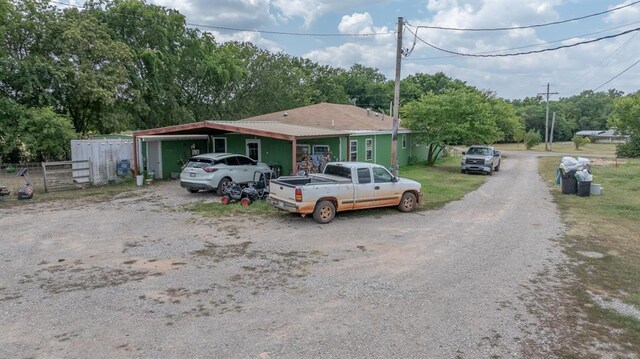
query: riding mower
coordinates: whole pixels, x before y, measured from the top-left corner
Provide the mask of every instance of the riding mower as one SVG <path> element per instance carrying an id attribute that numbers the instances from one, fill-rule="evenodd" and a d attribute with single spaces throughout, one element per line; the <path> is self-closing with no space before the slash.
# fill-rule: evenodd
<path id="1" fill-rule="evenodd" d="M 248 183 L 247 187 L 242 188 L 238 183 L 232 182 L 227 185 L 223 190 L 223 195 L 221 198 L 221 203 L 226 205 L 230 203 L 239 201 L 242 206 L 247 206 L 256 200 L 268 197 L 269 193 L 269 180 L 274 177 L 274 172 L 270 170 L 259 170 L 254 172 L 254 180 Z"/>

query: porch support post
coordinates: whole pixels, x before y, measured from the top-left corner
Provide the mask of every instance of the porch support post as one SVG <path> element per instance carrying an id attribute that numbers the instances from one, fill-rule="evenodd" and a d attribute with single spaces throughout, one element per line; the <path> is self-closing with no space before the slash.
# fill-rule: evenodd
<path id="1" fill-rule="evenodd" d="M 297 141 L 296 137 L 292 137 L 292 173 L 294 176 L 297 172 L 297 159 L 296 155 L 297 145 Z"/>
<path id="2" fill-rule="evenodd" d="M 138 149 L 137 142 L 137 137 L 134 133 L 133 138 L 133 167 L 134 177 L 138 175 L 138 157 L 137 153 Z"/>

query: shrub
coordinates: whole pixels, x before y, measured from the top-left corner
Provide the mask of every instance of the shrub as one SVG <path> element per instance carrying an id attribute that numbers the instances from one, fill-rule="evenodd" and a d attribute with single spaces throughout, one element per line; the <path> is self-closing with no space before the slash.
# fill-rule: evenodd
<path id="1" fill-rule="evenodd" d="M 625 143 L 619 144 L 616 148 L 616 156 L 623 158 L 640 158 L 640 135 L 632 135 L 629 140 Z"/>
<path id="2" fill-rule="evenodd" d="M 576 150 L 579 150 L 580 147 L 585 145 L 591 142 L 591 141 L 588 137 L 584 137 L 576 135 L 571 139 L 575 146 Z"/>
<path id="3" fill-rule="evenodd" d="M 542 137 L 539 131 L 531 129 L 524 136 L 523 140 L 527 150 L 528 150 L 538 145 L 542 142 Z"/>

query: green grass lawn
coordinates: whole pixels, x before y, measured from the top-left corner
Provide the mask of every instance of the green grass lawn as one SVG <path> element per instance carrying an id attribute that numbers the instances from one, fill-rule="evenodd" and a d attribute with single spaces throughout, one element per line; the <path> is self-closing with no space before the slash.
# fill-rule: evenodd
<path id="1" fill-rule="evenodd" d="M 615 155 L 616 144 L 604 143 L 590 143 L 583 146 L 578 150 L 576 150 L 573 142 L 557 142 L 552 144 L 552 149 L 551 153 L 557 152 L 558 153 L 571 153 L 576 155 L 574 156 L 581 156 L 581 154 Z M 516 144 L 512 143 L 510 144 L 497 144 L 493 146 L 497 149 L 507 151 L 526 151 L 524 144 L 520 143 Z M 530 151 L 545 152 L 545 147 L 543 143 L 532 148 Z"/>
<path id="2" fill-rule="evenodd" d="M 461 199 L 466 194 L 476 189 L 487 180 L 485 175 L 460 174 L 460 157 L 450 156 L 442 159 L 433 166 L 417 165 L 401 168 L 398 175 L 421 182 L 424 195 L 424 202 L 420 209 L 431 209 L 440 207 L 449 202 Z"/>
<path id="3" fill-rule="evenodd" d="M 560 161 L 560 157 L 547 157 L 540 160 L 540 170 L 543 177 L 552 188 L 554 198 L 560 209 L 564 220 L 568 227 L 564 240 L 565 252 L 573 261 L 572 269 L 577 281 L 571 292 L 576 302 L 575 325 L 582 321 L 584 330 L 577 332 L 577 342 L 590 341 L 594 335 L 599 340 L 616 343 L 633 353 L 640 356 L 640 321 L 599 306 L 594 303 L 589 293 L 599 295 L 610 300 L 619 300 L 640 310 L 640 233 L 637 228 L 640 223 L 640 160 L 596 160 L 592 167 L 593 183 L 601 184 L 604 189 L 604 196 L 579 197 L 561 193 L 560 186 L 555 184 L 555 171 Z M 583 254 L 589 252 L 601 253 L 602 258 L 592 258 Z M 588 321 L 584 323 L 582 309 L 589 316 Z M 610 330 L 615 327 L 617 331 Z"/>

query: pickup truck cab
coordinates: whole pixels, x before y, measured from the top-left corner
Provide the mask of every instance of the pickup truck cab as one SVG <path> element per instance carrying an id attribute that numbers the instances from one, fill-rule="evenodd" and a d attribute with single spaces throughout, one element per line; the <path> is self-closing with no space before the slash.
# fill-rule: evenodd
<path id="1" fill-rule="evenodd" d="M 270 182 L 270 192 L 267 203 L 277 208 L 304 216 L 312 214 L 315 221 L 322 224 L 329 223 L 335 216 L 336 212 L 342 211 L 389 206 L 397 206 L 400 211 L 405 212 L 413 211 L 418 203 L 422 201 L 421 184 L 415 181 L 394 176 L 384 167 L 376 164 L 357 162 L 331 162 L 326 165 L 322 174 L 313 174 L 304 177 L 296 176 L 284 176 Z"/>
<path id="2" fill-rule="evenodd" d="M 476 145 L 471 147 L 466 151 L 462 151 L 461 169 L 461 173 L 474 172 L 481 172 L 492 176 L 493 171 L 499 171 L 501 162 L 501 152 L 490 146 L 484 146 Z"/>

